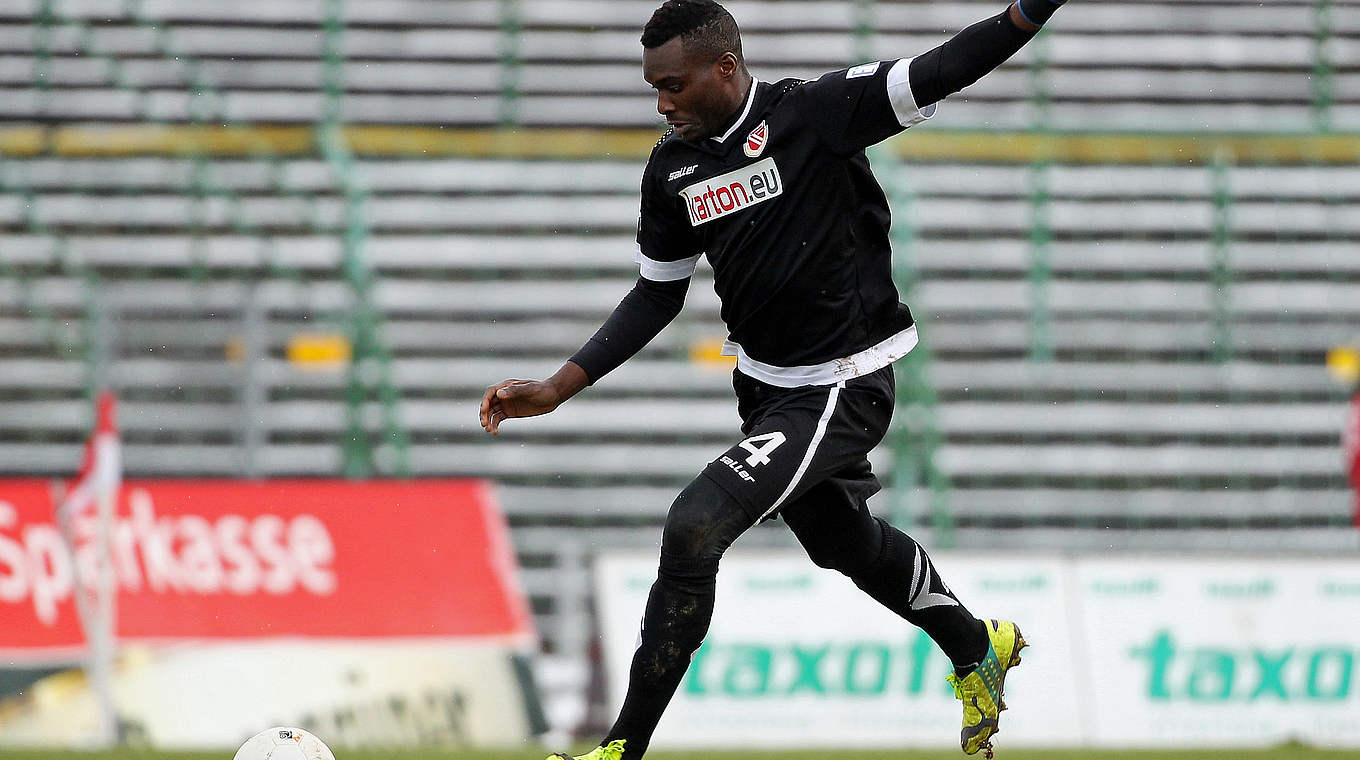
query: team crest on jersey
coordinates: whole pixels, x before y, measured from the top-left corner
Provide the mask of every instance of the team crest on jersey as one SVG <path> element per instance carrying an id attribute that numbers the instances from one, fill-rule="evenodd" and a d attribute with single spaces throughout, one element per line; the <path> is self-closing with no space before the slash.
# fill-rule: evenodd
<path id="1" fill-rule="evenodd" d="M 759 156 L 763 151 L 768 140 L 768 125 L 766 121 L 762 121 L 747 137 L 744 144 L 743 149 L 746 155 L 753 158 Z"/>

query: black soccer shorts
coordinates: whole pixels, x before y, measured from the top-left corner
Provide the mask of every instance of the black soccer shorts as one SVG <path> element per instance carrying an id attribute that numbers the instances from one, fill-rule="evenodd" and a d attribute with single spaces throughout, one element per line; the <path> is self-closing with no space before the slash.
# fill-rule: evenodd
<path id="1" fill-rule="evenodd" d="M 734 370 L 734 383 L 744 438 L 706 466 L 702 473 L 719 485 L 740 504 L 754 523 L 774 516 L 816 485 L 818 499 L 843 499 L 846 505 L 856 509 L 881 487 L 866 456 L 882 439 L 888 430 L 894 403 L 894 378 L 891 364 L 870 374 L 831 385 L 784 388 L 769 385 Z"/>

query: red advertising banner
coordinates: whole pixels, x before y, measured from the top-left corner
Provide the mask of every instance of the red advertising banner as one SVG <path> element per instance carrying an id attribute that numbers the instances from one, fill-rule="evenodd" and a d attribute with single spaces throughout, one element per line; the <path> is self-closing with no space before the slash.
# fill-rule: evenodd
<path id="1" fill-rule="evenodd" d="M 322 637 L 532 637 L 531 617 L 516 577 L 516 564 L 505 523 L 488 485 L 479 481 L 165 481 L 125 481 L 111 532 L 112 574 L 117 584 L 118 636 L 122 639 L 225 639 L 291 636 Z M 75 528 L 80 537 L 74 557 L 66 548 L 54 523 L 51 486 L 46 480 L 0 480 L 0 653 L 13 657 L 61 655 L 84 645 L 72 595 L 75 579 L 94 577 L 93 517 L 82 518 Z"/>

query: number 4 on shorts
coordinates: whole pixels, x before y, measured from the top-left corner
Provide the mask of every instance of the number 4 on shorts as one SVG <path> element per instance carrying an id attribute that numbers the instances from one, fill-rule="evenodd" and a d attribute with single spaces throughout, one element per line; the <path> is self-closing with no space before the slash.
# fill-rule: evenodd
<path id="1" fill-rule="evenodd" d="M 770 463 L 769 455 L 786 441 L 786 436 L 781 432 L 776 431 L 769 433 L 753 436 L 739 443 L 740 447 L 750 452 L 751 456 L 746 459 L 746 464 L 751 467 Z"/>

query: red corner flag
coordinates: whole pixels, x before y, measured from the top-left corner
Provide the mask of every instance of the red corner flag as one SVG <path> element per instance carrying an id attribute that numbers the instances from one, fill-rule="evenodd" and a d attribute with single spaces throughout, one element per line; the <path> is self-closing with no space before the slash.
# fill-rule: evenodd
<path id="1" fill-rule="evenodd" d="M 95 428 L 87 442 L 80 469 L 75 479 L 70 483 L 65 495 L 56 508 L 56 515 L 59 526 L 69 526 L 75 518 L 86 512 L 93 511 L 102 499 L 116 498 L 122 479 L 121 448 L 115 421 L 115 397 L 111 391 L 102 391 L 98 396 Z"/>
<path id="2" fill-rule="evenodd" d="M 117 624 L 116 607 L 117 589 L 111 556 L 111 528 L 122 480 L 121 449 L 115 422 L 115 396 L 104 390 L 98 395 L 95 427 L 87 443 L 79 472 L 55 507 L 57 525 L 70 553 L 76 589 L 73 595 L 87 644 L 86 672 L 99 709 L 99 720 L 92 741 L 98 747 L 112 746 L 118 741 L 119 721 L 113 690 L 113 679 Z M 93 517 L 92 565 L 78 560 L 80 553 L 77 522 Z"/>

